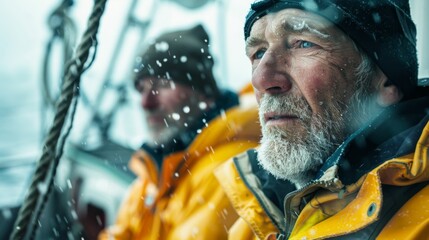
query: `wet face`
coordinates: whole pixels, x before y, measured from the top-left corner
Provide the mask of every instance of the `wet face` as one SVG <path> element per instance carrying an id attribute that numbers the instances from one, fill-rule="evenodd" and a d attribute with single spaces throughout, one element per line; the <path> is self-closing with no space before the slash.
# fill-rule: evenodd
<path id="1" fill-rule="evenodd" d="M 346 123 L 348 106 L 357 88 L 356 70 L 363 59 L 350 38 L 329 21 L 317 15 L 294 9 L 286 9 L 279 12 L 267 15 L 256 21 L 246 42 L 246 52 L 252 64 L 252 83 L 254 87 L 257 100 L 260 105 L 260 119 L 263 135 L 259 157 L 262 166 L 279 178 L 298 178 L 317 168 L 324 160 L 344 139 L 354 129 L 349 129 Z"/>
<path id="2" fill-rule="evenodd" d="M 141 95 L 141 102 L 150 135 L 149 144 L 155 146 L 168 144 L 183 131 L 187 131 L 187 128 L 197 121 L 201 120 L 201 116 L 207 107 L 207 98 L 201 93 L 194 90 L 190 87 L 179 83 L 176 83 L 172 80 L 152 78 L 145 78 L 138 81 L 137 88 Z"/>

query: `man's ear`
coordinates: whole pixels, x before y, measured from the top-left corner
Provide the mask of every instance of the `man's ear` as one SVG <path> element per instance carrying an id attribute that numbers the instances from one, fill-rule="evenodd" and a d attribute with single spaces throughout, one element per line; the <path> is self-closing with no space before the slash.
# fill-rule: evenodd
<path id="1" fill-rule="evenodd" d="M 395 85 L 382 73 L 381 72 L 380 81 L 377 83 L 376 88 L 376 92 L 377 96 L 376 100 L 378 104 L 382 107 L 386 107 L 394 104 L 398 102 L 402 99 L 403 95 L 403 94 L 399 88 Z"/>

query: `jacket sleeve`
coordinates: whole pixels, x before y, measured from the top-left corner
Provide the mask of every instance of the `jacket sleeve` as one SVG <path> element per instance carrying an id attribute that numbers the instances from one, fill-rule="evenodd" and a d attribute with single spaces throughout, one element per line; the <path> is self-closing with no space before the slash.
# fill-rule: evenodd
<path id="1" fill-rule="evenodd" d="M 181 184 L 175 192 L 174 198 L 170 199 L 168 209 L 163 213 L 166 217 L 165 222 L 170 222 L 172 227 L 169 232 L 168 239 L 227 239 L 227 231 L 237 219 L 237 215 L 220 185 L 213 173 L 214 168 L 227 159 L 237 154 L 237 151 L 243 151 L 255 145 L 255 143 L 239 142 L 235 142 L 215 148 L 212 154 L 207 154 L 198 160 L 198 162 L 191 170 L 188 174 L 192 176 L 186 184 Z"/>
<path id="2" fill-rule="evenodd" d="M 171 219 L 167 222 L 173 222 L 172 227 L 168 234 L 168 239 L 204 239 L 208 240 L 225 239 L 227 238 L 227 230 L 238 217 L 221 189 L 212 175 L 210 175 L 202 182 L 205 186 L 197 186 L 193 190 L 194 192 L 187 202 L 187 205 L 180 209 L 182 213 L 172 214 L 165 212 L 166 216 L 176 218 L 173 220 Z M 174 210 L 179 210 L 179 208 L 174 207 Z M 170 202 L 171 204 L 175 202 Z"/>
<path id="3" fill-rule="evenodd" d="M 143 194 L 143 190 L 145 189 L 145 184 L 141 179 L 137 178 L 133 183 L 130 188 L 127 195 L 122 203 L 120 208 L 118 212 L 117 218 L 115 224 L 105 229 L 99 234 L 98 238 L 99 240 L 116 239 L 131 239 L 133 235 L 133 222 L 140 217 L 135 215 L 140 213 L 143 207 L 143 201 L 139 200 Z"/>

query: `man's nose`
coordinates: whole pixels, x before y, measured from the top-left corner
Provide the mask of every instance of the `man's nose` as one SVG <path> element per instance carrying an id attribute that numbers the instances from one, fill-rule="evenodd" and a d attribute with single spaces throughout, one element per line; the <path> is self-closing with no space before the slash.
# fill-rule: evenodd
<path id="1" fill-rule="evenodd" d="M 141 92 L 141 106 L 146 110 L 151 110 L 155 109 L 158 105 L 158 92 L 156 89 L 150 88 Z"/>
<path id="2" fill-rule="evenodd" d="M 252 83 L 254 87 L 257 91 L 261 93 L 276 94 L 281 94 L 287 92 L 292 88 L 292 84 L 289 73 L 289 64 L 286 57 L 281 53 L 274 51 L 267 51 L 262 58 L 259 63 L 254 70 L 252 76 Z"/>

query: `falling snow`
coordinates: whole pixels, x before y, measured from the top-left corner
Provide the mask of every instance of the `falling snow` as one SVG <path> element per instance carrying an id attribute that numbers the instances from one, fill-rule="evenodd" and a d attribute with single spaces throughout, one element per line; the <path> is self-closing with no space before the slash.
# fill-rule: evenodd
<path id="1" fill-rule="evenodd" d="M 185 113 L 189 113 L 190 111 L 190 107 L 189 106 L 185 106 L 183 109 L 184 114 Z"/>
<path id="2" fill-rule="evenodd" d="M 201 110 L 205 110 L 207 107 L 207 103 L 205 102 L 200 102 L 199 105 L 199 107 Z"/>
<path id="3" fill-rule="evenodd" d="M 163 41 L 155 44 L 155 49 L 160 52 L 164 52 L 168 51 L 169 47 L 169 44 L 167 42 Z"/>
<path id="4" fill-rule="evenodd" d="M 172 118 L 177 121 L 178 120 L 180 120 L 180 114 L 176 113 L 172 113 Z"/>
<path id="5" fill-rule="evenodd" d="M 181 56 L 180 59 L 181 62 L 183 63 L 187 62 L 187 57 L 185 56 Z"/>

